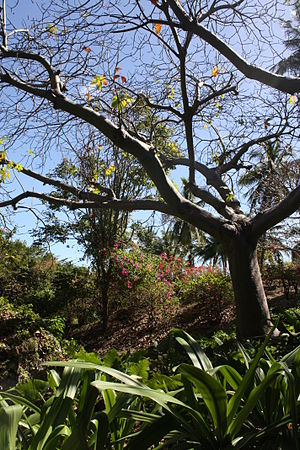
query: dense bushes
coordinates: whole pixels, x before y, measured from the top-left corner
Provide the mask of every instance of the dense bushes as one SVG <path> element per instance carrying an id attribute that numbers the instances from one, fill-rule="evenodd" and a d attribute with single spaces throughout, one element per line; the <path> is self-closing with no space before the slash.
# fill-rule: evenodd
<path id="1" fill-rule="evenodd" d="M 198 342 L 182 331 L 174 330 L 173 336 L 187 353 L 193 364 L 182 363 L 168 366 L 168 373 L 162 373 L 143 351 L 121 359 L 113 350 L 102 362 L 96 355 L 81 353 L 76 361 L 49 363 L 50 366 L 64 366 L 63 372 L 51 368 L 46 382 L 40 380 L 32 381 L 0 394 L 0 415 L 3 425 L 0 431 L 0 439 L 5 448 L 57 450 L 124 449 L 145 450 L 149 449 L 188 450 L 194 449 L 217 450 L 223 448 L 249 449 L 261 448 L 273 450 L 283 448 L 299 449 L 299 430 L 298 419 L 300 410 L 299 393 L 300 352 L 299 347 L 276 361 L 266 348 L 270 337 L 252 354 L 240 343 L 235 352 L 239 352 L 239 366 L 235 364 L 234 359 L 216 365 L 206 355 Z"/>
<path id="2" fill-rule="evenodd" d="M 168 257 L 166 253 L 159 255 L 144 253 L 135 245 L 124 249 L 115 244 L 112 249 L 103 249 L 104 258 L 108 265 L 112 263 L 112 272 L 108 296 L 110 314 L 117 309 L 134 305 L 138 308 L 145 308 L 151 317 L 156 312 L 164 311 L 171 315 L 180 305 L 197 302 L 208 308 L 213 307 L 216 314 L 220 317 L 222 309 L 232 298 L 231 281 L 218 270 L 203 266 L 192 267 L 182 258 Z M 96 275 L 84 267 L 79 267 L 67 262 L 59 262 L 50 254 L 44 253 L 36 247 L 29 247 L 18 241 L 13 241 L 1 235 L 0 244 L 4 255 L 0 263 L 0 290 L 9 303 L 16 306 L 32 305 L 32 311 L 45 318 L 62 317 L 68 331 L 73 324 L 83 324 L 97 319 L 99 312 L 98 304 L 101 293 L 96 286 Z"/>
<path id="3" fill-rule="evenodd" d="M 194 267 L 189 265 L 183 258 L 168 257 L 166 253 L 159 255 L 146 254 L 140 251 L 138 247 L 134 247 L 129 251 L 119 249 L 116 245 L 110 256 L 114 261 L 114 277 L 113 286 L 111 290 L 112 302 L 129 303 L 132 298 L 136 304 L 142 304 L 146 300 L 152 308 L 161 309 L 171 312 L 182 304 L 198 302 L 209 309 L 214 308 L 220 315 L 224 306 L 231 302 L 233 294 L 230 280 L 217 269 L 203 266 Z"/>
<path id="4" fill-rule="evenodd" d="M 277 284 L 281 285 L 284 291 L 285 296 L 288 301 L 291 295 L 293 290 L 294 295 L 297 300 L 299 286 L 300 282 L 300 266 L 296 263 L 290 262 L 288 263 L 282 263 L 269 265 L 265 266 L 263 276 L 264 274 L 264 280 L 267 287 L 272 287 Z"/>

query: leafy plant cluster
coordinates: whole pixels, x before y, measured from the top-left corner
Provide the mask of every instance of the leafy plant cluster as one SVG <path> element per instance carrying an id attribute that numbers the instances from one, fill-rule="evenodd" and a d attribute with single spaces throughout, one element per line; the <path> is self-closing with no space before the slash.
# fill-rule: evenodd
<path id="1" fill-rule="evenodd" d="M 217 269 L 206 266 L 192 266 L 182 257 L 169 256 L 164 252 L 159 255 L 155 255 L 141 251 L 137 246 L 133 245 L 129 250 L 120 248 L 116 243 L 110 255 L 114 263 L 114 274 L 113 295 L 125 302 L 130 302 L 130 298 L 142 303 L 142 299 L 148 299 L 152 307 L 165 310 L 171 312 L 184 304 L 197 302 L 201 304 L 208 310 L 214 308 L 219 319 L 225 306 L 232 301 L 233 295 L 231 283 L 229 279 Z"/>
<path id="2" fill-rule="evenodd" d="M 288 301 L 293 291 L 295 296 L 298 297 L 298 289 L 300 282 L 300 268 L 299 263 L 292 262 L 286 263 L 281 262 L 278 264 L 272 264 L 265 266 L 264 271 L 264 279 L 267 285 L 272 286 L 275 282 L 280 283 L 284 291 L 285 296 Z"/>
<path id="3" fill-rule="evenodd" d="M 266 449 L 299 448 L 299 400 L 300 391 L 299 376 L 300 352 L 298 346 L 282 357 L 274 358 L 269 350 L 270 334 L 254 352 L 239 342 L 236 351 L 240 356 L 238 364 L 230 357 L 222 363 L 214 363 L 196 340 L 182 330 L 174 330 L 173 335 L 181 349 L 181 359 L 184 349 L 190 361 L 170 366 L 165 374 L 151 365 L 143 352 L 121 358 L 112 350 L 102 361 L 94 354 L 79 353 L 76 360 L 46 363 L 51 367 L 47 374 L 47 381 L 33 380 L 0 394 L 0 412 L 1 422 L 0 439 L 6 449 L 75 449 L 167 449 L 252 449 L 260 447 Z"/>

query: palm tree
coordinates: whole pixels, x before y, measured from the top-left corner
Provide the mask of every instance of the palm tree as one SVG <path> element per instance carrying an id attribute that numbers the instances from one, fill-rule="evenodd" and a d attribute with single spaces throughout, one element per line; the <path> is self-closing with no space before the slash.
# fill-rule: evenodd
<path id="1" fill-rule="evenodd" d="M 296 0 L 293 6 L 294 8 L 294 15 L 295 19 L 294 21 L 288 20 L 283 20 L 282 22 L 286 32 L 287 38 L 284 42 L 287 49 L 292 50 L 292 53 L 287 57 L 283 59 L 274 67 L 277 71 L 277 73 L 282 74 L 289 72 L 295 75 L 299 74 L 300 66 L 300 1 Z"/>
<path id="2" fill-rule="evenodd" d="M 260 149 L 253 153 L 252 157 L 258 160 L 253 169 L 246 172 L 239 180 L 239 185 L 242 187 L 247 187 L 249 188 L 246 195 L 250 203 L 250 211 L 256 212 L 256 213 L 269 207 L 275 201 L 279 201 L 287 191 L 287 189 L 284 183 L 289 175 L 290 169 L 289 165 L 286 159 L 288 149 L 282 147 L 279 141 L 269 142 L 263 144 L 263 153 Z"/>
<path id="3" fill-rule="evenodd" d="M 227 262 L 228 260 L 225 249 L 223 244 L 212 237 L 206 237 L 206 244 L 201 248 L 196 249 L 195 254 L 203 259 L 203 264 L 211 260 L 214 266 L 221 262 L 224 275 L 226 275 L 227 271 Z"/>
<path id="4" fill-rule="evenodd" d="M 271 207 L 273 203 L 280 201 L 286 194 L 289 188 L 286 184 L 297 178 L 295 168 L 290 163 L 287 158 L 291 150 L 286 147 L 282 147 L 280 141 L 279 140 L 272 142 L 270 141 L 263 144 L 264 151 L 258 150 L 253 153 L 252 157 L 258 160 L 251 170 L 247 171 L 239 180 L 239 185 L 244 188 L 248 188 L 245 195 L 249 202 L 251 212 L 257 213 Z M 263 268 L 264 259 L 268 244 L 268 236 L 266 232 L 260 239 L 260 267 Z"/>
<path id="5" fill-rule="evenodd" d="M 194 257 L 197 253 L 197 249 L 201 248 L 205 245 L 206 239 L 203 231 L 180 219 L 174 219 L 169 221 L 169 227 L 163 236 L 168 248 L 173 247 L 172 256 L 176 256 L 176 254 L 187 257 L 190 265 L 194 265 Z M 194 197 L 189 188 L 188 182 L 185 178 L 181 178 L 183 185 L 183 196 L 191 201 Z"/>

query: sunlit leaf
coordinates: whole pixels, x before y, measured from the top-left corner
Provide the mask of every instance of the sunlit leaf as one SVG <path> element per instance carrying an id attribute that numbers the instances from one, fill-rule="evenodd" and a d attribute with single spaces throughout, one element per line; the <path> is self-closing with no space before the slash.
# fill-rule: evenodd
<path id="1" fill-rule="evenodd" d="M 15 164 L 14 167 L 18 172 L 21 172 L 23 169 L 22 165 L 18 164 Z"/>
<path id="2" fill-rule="evenodd" d="M 213 68 L 211 75 L 212 76 L 216 77 L 218 74 L 218 72 L 219 70 L 217 66 Z"/>
<path id="3" fill-rule="evenodd" d="M 295 96 L 292 95 L 292 97 L 291 95 L 288 102 L 291 103 L 295 103 Z"/>
<path id="4" fill-rule="evenodd" d="M 48 23 L 47 26 L 47 30 L 49 37 L 55 37 L 56 34 L 58 30 L 58 27 L 51 23 Z"/>
<path id="5" fill-rule="evenodd" d="M 105 76 L 103 75 L 98 76 L 94 76 L 96 77 L 92 80 L 91 85 L 95 85 L 96 89 L 100 91 L 101 91 L 104 85 L 105 87 L 108 83 Z"/>
<path id="6" fill-rule="evenodd" d="M 127 81 L 125 76 L 121 76 L 122 83 L 125 83 Z"/>
<path id="7" fill-rule="evenodd" d="M 162 27 L 160 23 L 156 23 L 154 24 L 155 28 L 155 32 L 158 36 L 159 32 L 160 34 L 161 28 Z"/>

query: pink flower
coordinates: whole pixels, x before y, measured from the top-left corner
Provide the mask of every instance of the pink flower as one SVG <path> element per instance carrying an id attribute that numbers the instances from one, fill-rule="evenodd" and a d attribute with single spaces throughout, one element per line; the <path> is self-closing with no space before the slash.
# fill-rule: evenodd
<path id="1" fill-rule="evenodd" d="M 123 268 L 122 272 L 122 276 L 127 277 L 128 275 L 128 271 L 127 270 Z"/>
<path id="2" fill-rule="evenodd" d="M 107 249 L 105 248 L 103 248 L 103 253 L 106 253 L 107 251 Z"/>
<path id="3" fill-rule="evenodd" d="M 131 289 L 132 287 L 132 286 L 128 280 L 127 285 L 128 289 Z"/>
<path id="4" fill-rule="evenodd" d="M 162 257 L 160 258 L 166 259 L 167 258 L 167 254 L 166 253 L 162 253 L 160 256 Z"/>
<path id="5" fill-rule="evenodd" d="M 119 248 L 119 244 L 117 243 L 115 243 L 114 246 L 115 249 L 118 249 Z"/>

